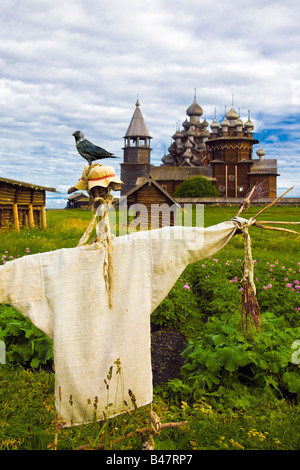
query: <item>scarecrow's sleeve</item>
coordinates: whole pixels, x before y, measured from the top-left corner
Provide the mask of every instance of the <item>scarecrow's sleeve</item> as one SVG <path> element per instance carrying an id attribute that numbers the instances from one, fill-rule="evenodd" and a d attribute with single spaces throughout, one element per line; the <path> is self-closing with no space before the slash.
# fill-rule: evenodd
<path id="1" fill-rule="evenodd" d="M 40 263 L 40 254 L 25 256 L 17 260 L 10 261 L 0 267 L 0 304 L 8 304 L 28 318 L 41 330 L 50 337 L 52 337 L 52 317 L 49 311 L 43 292 L 43 282 Z"/>
<path id="2" fill-rule="evenodd" d="M 167 227 L 158 231 L 153 230 L 152 243 L 153 281 L 153 293 L 152 297 L 153 301 L 152 310 L 158 305 L 168 293 L 180 275 L 188 264 L 204 259 L 212 255 L 221 249 L 228 243 L 235 233 L 237 228 L 236 223 L 229 221 L 205 228 L 191 227 Z"/>

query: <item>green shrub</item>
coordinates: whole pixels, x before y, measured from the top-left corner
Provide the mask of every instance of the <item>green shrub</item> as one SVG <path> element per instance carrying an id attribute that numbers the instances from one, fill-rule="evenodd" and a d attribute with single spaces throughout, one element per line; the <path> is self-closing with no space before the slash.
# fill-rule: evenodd
<path id="1" fill-rule="evenodd" d="M 195 176 L 188 179 L 181 183 L 174 193 L 174 197 L 218 197 L 219 193 L 218 191 L 211 181 L 206 178 L 202 176 Z"/>
<path id="2" fill-rule="evenodd" d="M 43 364 L 51 363 L 53 359 L 53 344 L 49 337 L 44 334 L 27 319 L 11 307 L 6 305 L 0 305 L 0 340 L 4 341 L 6 349 L 6 363 L 11 364 L 9 363 L 19 364 L 36 368 Z"/>

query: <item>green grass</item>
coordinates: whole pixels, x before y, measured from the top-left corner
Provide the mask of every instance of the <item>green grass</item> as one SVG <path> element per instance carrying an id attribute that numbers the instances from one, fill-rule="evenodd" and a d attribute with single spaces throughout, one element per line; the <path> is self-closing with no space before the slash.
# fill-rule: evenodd
<path id="1" fill-rule="evenodd" d="M 160 417 L 162 422 L 176 422 L 187 420 L 189 424 L 179 429 L 165 429 L 155 439 L 155 448 L 163 450 L 190 450 L 194 449 L 237 450 L 297 450 L 300 446 L 300 406 L 294 393 L 275 394 L 272 387 L 247 388 L 247 384 L 237 386 L 235 396 L 232 391 L 222 394 L 218 392 L 195 395 L 192 400 L 188 386 L 176 381 L 172 387 L 168 384 L 156 387 L 154 391 L 153 409 Z M 83 445 L 96 446 L 105 434 L 108 447 L 114 449 L 141 449 L 141 439 L 137 437 L 115 444 L 115 439 L 148 424 L 148 406 L 109 420 L 108 425 L 99 434 L 99 423 L 63 429 L 57 424 L 54 406 L 54 374 L 29 370 L 17 365 L 0 365 L 0 450 L 9 449 L 48 449 L 53 447 L 55 433 L 58 432 L 57 449 L 74 449 Z M 91 212 L 76 210 L 48 210 L 47 215 L 48 230 L 44 232 L 38 229 L 0 232 L 0 255 L 16 257 L 28 254 L 76 246 L 91 220 Z M 300 260 L 299 236 L 251 227 L 253 258 L 262 265 L 278 263 L 287 266 Z M 243 236 L 235 236 L 226 247 L 217 254 L 219 264 L 225 264 L 228 259 L 237 264 L 236 260 L 244 257 Z M 233 218 L 237 211 L 236 206 L 226 207 L 210 207 L 205 209 L 205 227 Z M 299 221 L 300 209 L 291 207 L 272 207 L 259 219 L 272 220 Z M 182 328 L 190 337 L 198 326 L 190 323 L 186 329 L 183 321 Z M 263 305 L 270 302 L 270 292 L 263 293 L 258 285 Z M 243 216 L 250 219 L 260 209 L 252 206 Z M 216 289 L 220 277 L 214 282 L 206 279 L 208 289 Z M 182 276 L 187 275 L 194 270 L 198 272 L 197 265 L 192 265 Z M 182 300 L 182 310 L 190 308 L 192 304 Z M 191 314 L 189 322 L 200 321 Z M 180 309 L 180 301 L 176 308 Z"/>

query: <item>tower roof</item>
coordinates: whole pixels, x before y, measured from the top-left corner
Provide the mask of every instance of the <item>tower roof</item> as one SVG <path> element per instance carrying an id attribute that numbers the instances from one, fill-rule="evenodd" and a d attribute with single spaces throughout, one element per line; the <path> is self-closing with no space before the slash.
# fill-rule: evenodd
<path id="1" fill-rule="evenodd" d="M 187 115 L 190 116 L 202 116 L 203 112 L 203 110 L 199 104 L 197 102 L 196 97 L 195 97 L 193 102 L 186 111 Z"/>
<path id="2" fill-rule="evenodd" d="M 239 118 L 239 115 L 233 107 L 226 113 L 226 118 L 229 120 L 235 120 Z"/>
<path id="3" fill-rule="evenodd" d="M 138 99 L 136 103 L 136 108 L 134 112 L 130 123 L 126 133 L 124 137 L 146 137 L 151 138 L 143 117 L 142 113 L 140 109 L 140 103 Z"/>

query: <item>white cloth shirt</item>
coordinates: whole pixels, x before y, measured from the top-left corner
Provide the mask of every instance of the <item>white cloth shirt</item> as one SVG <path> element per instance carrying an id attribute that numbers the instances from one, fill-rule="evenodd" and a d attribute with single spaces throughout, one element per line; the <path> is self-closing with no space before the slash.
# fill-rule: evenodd
<path id="1" fill-rule="evenodd" d="M 165 297 L 188 264 L 212 255 L 226 245 L 235 233 L 237 226 L 234 220 L 206 228 L 170 227 L 113 238 L 113 261 L 114 271 L 113 306 L 109 309 L 108 296 L 103 275 L 104 246 L 96 244 L 29 255 L 0 266 L 0 302 L 9 304 L 28 318 L 47 335 L 53 339 L 55 367 L 55 386 L 56 410 L 68 426 L 92 422 L 95 412 L 97 421 L 103 419 L 103 410 L 109 418 L 121 413 L 126 409 L 124 399 L 127 403 L 127 409 L 133 409 L 128 390 L 133 390 L 137 407 L 152 403 L 152 380 L 150 332 L 150 315 Z M 117 366 L 113 363 L 119 359 L 123 377 L 117 373 Z M 111 381 L 106 376 L 113 365 Z M 71 394 L 73 405 L 69 403 Z M 92 405 L 97 401 L 97 409 Z"/>

